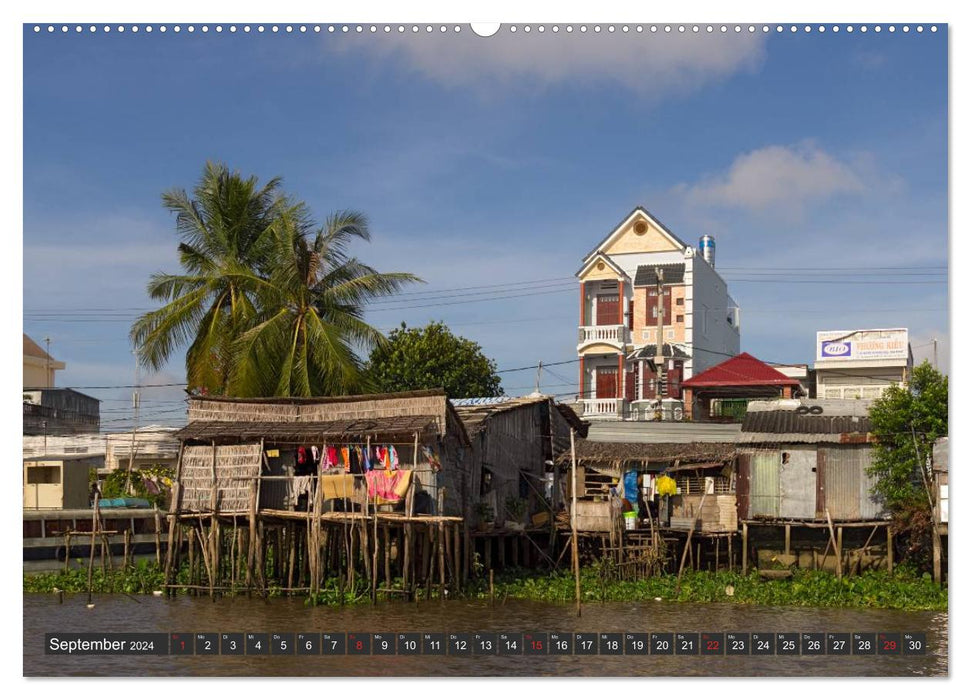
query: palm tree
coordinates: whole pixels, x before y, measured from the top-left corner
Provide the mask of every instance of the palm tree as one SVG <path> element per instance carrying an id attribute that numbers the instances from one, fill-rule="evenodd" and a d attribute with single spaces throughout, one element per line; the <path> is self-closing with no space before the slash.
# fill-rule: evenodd
<path id="1" fill-rule="evenodd" d="M 408 273 L 380 273 L 348 254 L 348 245 L 356 239 L 371 240 L 366 217 L 359 212 L 343 211 L 331 215 L 322 228 L 315 230 L 304 205 L 290 206 L 274 223 L 274 245 L 269 257 L 267 280 L 256 294 L 259 313 L 256 323 L 240 335 L 233 346 L 233 370 L 229 378 L 229 390 L 235 396 L 305 396 L 359 393 L 370 389 L 358 351 L 367 351 L 385 340 L 380 332 L 363 321 L 363 308 L 369 300 L 395 293 L 406 283 L 422 281 Z"/>
<path id="2" fill-rule="evenodd" d="M 155 274 L 149 279 L 148 292 L 152 299 L 167 302 L 161 308 L 143 315 L 133 324 L 130 335 L 142 363 L 154 370 L 161 369 L 176 349 L 190 343 L 185 357 L 188 387 L 216 394 L 224 393 L 232 362 L 231 344 L 250 325 L 259 312 L 254 305 L 255 294 L 266 284 L 262 276 L 266 258 L 273 245 L 273 225 L 282 211 L 291 206 L 280 190 L 281 178 L 271 179 L 260 188 L 256 177 L 244 178 L 224 165 L 210 162 L 206 166 L 191 198 L 180 188 L 163 193 L 163 205 L 176 215 L 176 226 L 182 240 L 177 248 L 183 274 Z"/>

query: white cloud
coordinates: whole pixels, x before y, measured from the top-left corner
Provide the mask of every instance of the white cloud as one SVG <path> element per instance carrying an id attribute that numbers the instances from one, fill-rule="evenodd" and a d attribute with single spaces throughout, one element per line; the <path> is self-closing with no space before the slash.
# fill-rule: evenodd
<path id="1" fill-rule="evenodd" d="M 511 33 L 506 26 L 495 37 L 483 38 L 470 33 L 394 33 L 378 37 L 360 36 L 341 37 L 335 44 L 339 50 L 358 49 L 399 60 L 401 64 L 447 86 L 491 84 L 504 88 L 517 81 L 532 88 L 568 82 L 589 84 L 607 81 L 617 83 L 640 93 L 651 94 L 687 92 L 707 83 L 760 67 L 765 55 L 765 38 L 758 34 L 707 34 L 622 31 L 594 33 L 592 25 L 584 34 L 577 28 L 569 34 L 563 25 L 558 32 Z"/>
<path id="2" fill-rule="evenodd" d="M 785 209 L 798 213 L 806 206 L 838 195 L 863 193 L 867 188 L 860 170 L 860 164 L 837 158 L 809 142 L 791 146 L 772 145 L 739 155 L 726 172 L 711 176 L 694 185 L 680 184 L 673 191 L 682 196 L 691 206 L 736 208 L 757 212 Z"/>

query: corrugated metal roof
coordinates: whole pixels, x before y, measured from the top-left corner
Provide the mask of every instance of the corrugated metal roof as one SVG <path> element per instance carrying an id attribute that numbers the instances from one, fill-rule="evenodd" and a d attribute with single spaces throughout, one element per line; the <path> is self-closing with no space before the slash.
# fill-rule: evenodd
<path id="1" fill-rule="evenodd" d="M 779 410 L 777 411 L 756 411 L 747 413 L 742 423 L 738 443 L 778 442 L 793 442 L 814 443 L 818 442 L 839 443 L 865 442 L 870 431 L 870 418 L 857 416 L 822 415 L 800 414 L 793 410 Z"/>
<path id="2" fill-rule="evenodd" d="M 549 396 L 534 396 L 532 397 L 494 397 L 503 400 L 490 402 L 483 399 L 472 399 L 460 400 L 454 403 L 455 409 L 465 426 L 467 432 L 472 435 L 484 429 L 486 420 L 494 415 L 504 412 L 549 401 Z M 464 403 L 467 402 L 479 402 L 486 401 L 482 403 Z"/>
<path id="3" fill-rule="evenodd" d="M 605 421 L 591 423 L 588 434 L 588 439 L 605 442 L 658 443 L 733 443 L 737 438 L 742 427 L 738 424 L 649 421 Z"/>
<path id="4" fill-rule="evenodd" d="M 799 386 L 799 382 L 795 379 L 786 376 L 748 353 L 741 353 L 692 377 L 682 383 L 682 387 L 693 388 L 741 386 Z"/>
<path id="5" fill-rule="evenodd" d="M 685 263 L 669 263 L 671 264 L 647 265 L 642 265 L 638 266 L 634 282 L 634 287 L 651 286 L 656 285 L 658 281 L 656 271 L 660 267 L 663 271 L 664 284 L 682 284 L 684 281 L 685 267 Z"/>

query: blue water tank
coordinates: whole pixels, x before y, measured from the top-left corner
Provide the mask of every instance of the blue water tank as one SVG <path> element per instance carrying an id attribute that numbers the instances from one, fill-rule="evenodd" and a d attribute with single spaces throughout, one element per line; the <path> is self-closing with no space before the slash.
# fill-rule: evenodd
<path id="1" fill-rule="evenodd" d="M 699 240 L 699 250 L 703 258 L 713 269 L 715 265 L 715 241 L 713 236 L 709 235 L 704 235 Z"/>

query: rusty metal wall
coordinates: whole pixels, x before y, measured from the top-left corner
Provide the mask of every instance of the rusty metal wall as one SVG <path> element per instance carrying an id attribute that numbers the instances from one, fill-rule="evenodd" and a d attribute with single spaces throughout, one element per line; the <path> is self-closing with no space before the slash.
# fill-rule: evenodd
<path id="1" fill-rule="evenodd" d="M 861 519 L 860 502 L 861 485 L 859 452 L 852 446 L 827 446 L 818 447 L 824 455 L 825 467 L 823 483 L 826 495 L 826 505 L 832 520 L 857 520 Z"/>
<path id="2" fill-rule="evenodd" d="M 867 475 L 867 470 L 872 464 L 872 448 L 868 445 L 832 445 L 819 447 L 825 463 L 823 480 L 825 491 L 826 504 L 833 520 L 867 520 L 882 519 L 886 517 L 882 501 L 870 493 L 877 479 Z"/>

